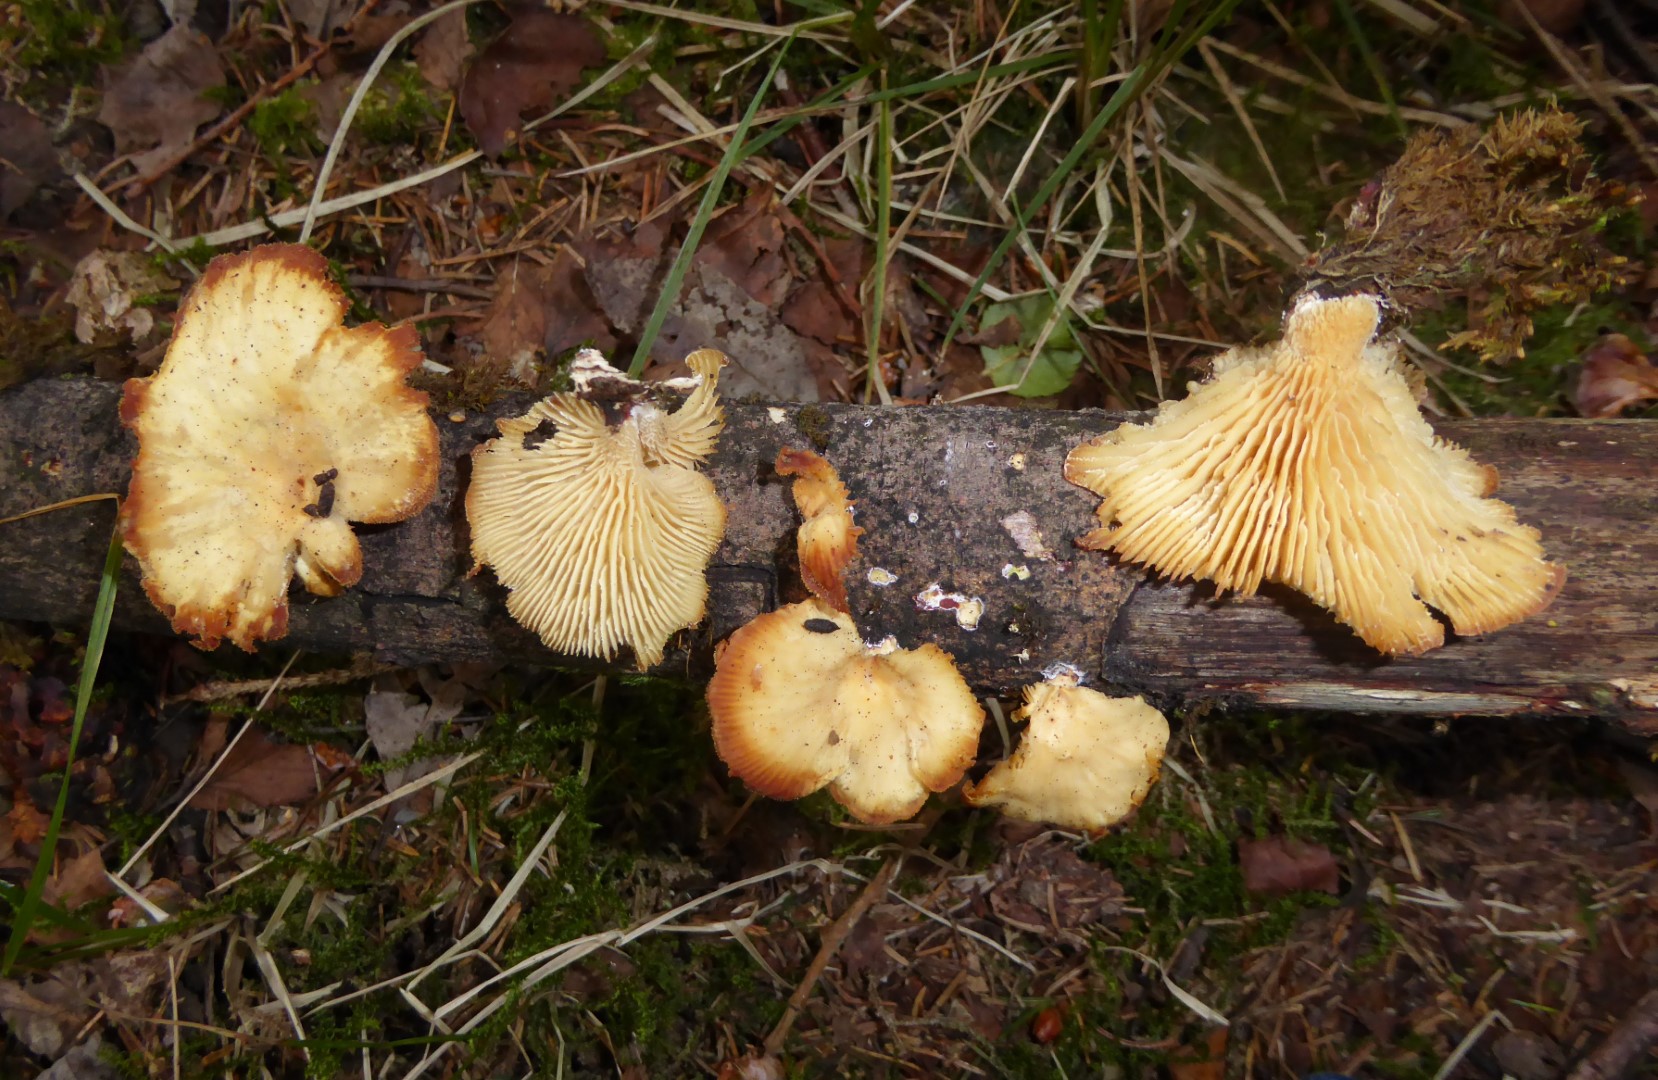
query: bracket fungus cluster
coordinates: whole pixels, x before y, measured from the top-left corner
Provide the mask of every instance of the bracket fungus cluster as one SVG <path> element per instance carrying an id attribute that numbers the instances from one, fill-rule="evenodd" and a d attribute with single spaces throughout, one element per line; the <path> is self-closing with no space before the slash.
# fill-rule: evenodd
<path id="1" fill-rule="evenodd" d="M 707 692 L 717 753 L 756 792 L 778 799 L 798 799 L 828 785 L 832 797 L 862 822 L 884 824 L 906 819 L 918 812 L 930 792 L 944 791 L 958 782 L 975 759 L 984 713 L 948 654 L 931 643 L 907 651 L 891 640 L 867 647 L 849 617 L 814 598 L 764 614 L 735 632 L 723 646 Z"/>
<path id="2" fill-rule="evenodd" d="M 1126 425 L 1073 450 L 1066 463 L 1066 478 L 1104 497 L 1098 512 L 1102 527 L 1078 540 L 1080 547 L 1111 550 L 1169 576 L 1202 578 L 1248 596 L 1264 581 L 1283 583 L 1308 595 L 1384 654 L 1419 654 L 1443 644 L 1444 631 L 1427 606 L 1443 611 L 1459 635 L 1485 634 L 1543 609 L 1561 587 L 1565 570 L 1544 560 L 1538 531 L 1519 523 L 1511 507 L 1492 498 L 1496 471 L 1479 465 L 1463 450 L 1438 438 L 1420 414 L 1391 345 L 1374 341 L 1380 315 L 1379 300 L 1364 294 L 1334 299 L 1305 299 L 1290 312 L 1282 341 L 1264 348 L 1234 348 L 1217 359 L 1213 376 L 1182 400 L 1165 404 L 1148 425 Z"/>
<path id="3" fill-rule="evenodd" d="M 1139 697 L 1117 698 L 1065 681 L 1048 681 L 1025 688 L 1024 705 L 1013 717 L 1030 721 L 1013 756 L 995 766 L 981 781 L 964 787 L 964 796 L 971 805 L 999 807 L 1008 817 L 1044 822 L 1096 834 L 1127 817 L 1143 801 L 1159 773 L 1170 731 L 1164 715 Z"/>
<path id="4" fill-rule="evenodd" d="M 724 533 L 725 510 L 710 480 L 695 469 L 714 449 L 725 420 L 715 392 L 724 354 L 703 348 L 686 358 L 697 384 L 680 408 L 671 412 L 652 401 L 651 388 L 626 378 L 589 352 L 580 357 L 582 389 L 550 396 L 519 417 L 497 421 L 499 437 L 476 448 L 466 503 L 475 571 L 488 564 L 508 591 L 507 610 L 554 651 L 607 659 L 627 645 L 641 671 L 660 662 L 669 636 L 702 620 L 708 593 L 705 570 Z"/>
<path id="5" fill-rule="evenodd" d="M 286 633 L 288 586 L 295 572 L 313 594 L 334 595 L 361 578 L 363 556 L 348 522 L 383 523 L 409 519 L 436 493 L 439 436 L 426 411 L 427 397 L 403 381 L 423 360 L 414 326 L 341 325 L 349 303 L 331 280 L 325 258 L 301 245 L 269 245 L 214 259 L 182 304 L 165 358 L 155 375 L 125 384 L 121 420 L 135 432 L 140 447 L 121 514 L 122 541 L 140 563 L 145 591 L 180 633 L 193 635 L 204 649 L 227 639 L 245 650 Z"/>
<path id="6" fill-rule="evenodd" d="M 845 485 L 825 459 L 810 450 L 784 448 L 776 458 L 775 469 L 779 475 L 793 477 L 792 495 L 803 521 L 797 532 L 797 547 L 801 577 L 809 592 L 844 614 L 849 610 L 846 588 L 841 575 L 857 555 L 858 539 L 865 530 L 853 524 L 852 507 Z"/>

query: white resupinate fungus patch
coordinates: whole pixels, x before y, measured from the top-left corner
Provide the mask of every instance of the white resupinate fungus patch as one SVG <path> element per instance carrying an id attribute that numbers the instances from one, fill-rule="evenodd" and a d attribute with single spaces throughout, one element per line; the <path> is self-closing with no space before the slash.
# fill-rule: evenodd
<path id="1" fill-rule="evenodd" d="M 982 598 L 968 596 L 958 592 L 945 592 L 940 582 L 931 583 L 913 598 L 918 611 L 947 611 L 953 614 L 959 627 L 967 632 L 976 630 L 986 609 Z"/>

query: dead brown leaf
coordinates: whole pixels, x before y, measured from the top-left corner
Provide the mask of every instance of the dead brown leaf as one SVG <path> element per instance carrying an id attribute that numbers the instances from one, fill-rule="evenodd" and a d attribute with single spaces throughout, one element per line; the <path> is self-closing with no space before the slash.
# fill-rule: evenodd
<path id="1" fill-rule="evenodd" d="M 158 948 L 59 964 L 48 974 L 17 980 L 0 980 L 0 1020 L 31 1051 L 50 1060 L 64 1054 L 99 1009 L 134 1016 L 148 1016 L 154 1012 L 154 1003 L 168 976 L 167 954 Z M 72 1071 L 67 1075 L 86 1076 L 98 1074 Z"/>
<path id="2" fill-rule="evenodd" d="M 580 82 L 583 69 L 603 63 L 607 52 L 588 21 L 580 16 L 532 9 L 517 11 L 508 30 L 476 57 L 460 81 L 459 112 L 485 154 L 499 156 L 510 136 L 516 132 L 523 112 L 546 110 Z"/>
<path id="3" fill-rule="evenodd" d="M 696 261 L 720 271 L 762 305 L 775 310 L 781 305 L 793 283 L 783 251 L 783 224 L 778 214 L 775 193 L 768 187 L 757 187 L 742 204 L 728 210 L 710 224 L 696 253 Z"/>
<path id="4" fill-rule="evenodd" d="M 722 392 L 734 398 L 752 394 L 773 400 L 818 401 L 820 392 L 804 340 L 784 325 L 773 310 L 755 300 L 742 287 L 714 266 L 694 261 L 680 297 L 652 347 L 651 358 L 659 364 L 674 364 L 695 348 L 717 347 L 732 360 L 721 377 Z M 612 325 L 626 334 L 642 329 L 658 293 L 668 257 L 611 258 L 598 248 L 583 251 L 587 259 L 586 282 Z"/>
<path id="5" fill-rule="evenodd" d="M 189 145 L 200 126 L 219 117 L 222 106 L 206 99 L 204 91 L 225 85 L 222 65 L 210 39 L 182 23 L 146 46 L 138 56 L 110 72 L 97 120 L 113 131 L 118 152 L 131 153 L 134 166 L 143 174 L 161 164 Z"/>
<path id="6" fill-rule="evenodd" d="M 1281 895 L 1297 891 L 1320 891 L 1333 894 L 1339 891 L 1340 869 L 1332 853 L 1325 846 L 1276 835 L 1262 840 L 1243 839 L 1239 841 L 1239 855 L 1244 887 L 1250 894 Z"/>
<path id="7" fill-rule="evenodd" d="M 99 249 L 84 257 L 75 267 L 65 301 L 76 311 L 75 333 L 78 340 L 89 345 L 129 336 L 136 342 L 148 336 L 155 327 L 155 320 L 150 308 L 137 304 L 138 299 L 176 288 L 177 282 L 155 266 L 154 261 L 142 252 L 112 251 Z"/>
<path id="8" fill-rule="evenodd" d="M 60 170 L 48 129 L 44 123 L 21 105 L 8 101 L 0 101 L 0 156 L 0 221 L 5 220 L 28 200 L 40 185 Z"/>
<path id="9" fill-rule="evenodd" d="M 97 848 L 91 848 L 78 855 L 59 859 L 55 872 L 48 878 L 42 895 L 46 902 L 66 910 L 72 910 L 109 895 L 114 890 L 107 877 L 101 854 Z"/>
<path id="10" fill-rule="evenodd" d="M 437 90 L 450 91 L 459 86 L 466 61 L 473 51 L 463 10 L 457 10 L 444 15 L 429 25 L 413 49 L 414 58 L 423 77 Z"/>
<path id="11" fill-rule="evenodd" d="M 561 246 L 551 265 L 544 268 L 543 283 L 549 306 L 544 343 L 545 352 L 552 357 L 587 343 L 607 355 L 618 344 L 609 323 L 587 285 L 579 259 L 567 246 Z"/>
<path id="12" fill-rule="evenodd" d="M 253 731 L 243 737 L 230 752 L 211 778 L 187 804 L 193 809 L 220 810 L 299 804 L 317 793 L 319 779 L 325 779 L 331 770 L 319 762 L 311 747 L 303 744 L 278 743 L 262 731 Z"/>
<path id="13" fill-rule="evenodd" d="M 4 824 L 13 843 L 19 845 L 37 844 L 46 833 L 50 820 L 20 793 L 19 797 L 5 817 Z"/>
<path id="14" fill-rule="evenodd" d="M 1658 370 L 1627 336 L 1609 332 L 1584 353 L 1575 394 L 1579 413 L 1588 418 L 1616 417 L 1625 409 L 1645 401 L 1658 400 Z"/>
<path id="15" fill-rule="evenodd" d="M 1211 1029 L 1202 1037 L 1201 1045 L 1189 1046 L 1174 1052 L 1168 1067 L 1169 1080 L 1223 1080 L 1225 1073 L 1225 1060 L 1229 1029 L 1224 1027 L 1216 1027 Z"/>
<path id="16" fill-rule="evenodd" d="M 524 386 L 535 386 L 540 359 L 547 331 L 549 296 L 543 268 L 534 263 L 516 261 L 497 277 L 495 295 L 482 322 L 481 337 L 486 365 Z"/>

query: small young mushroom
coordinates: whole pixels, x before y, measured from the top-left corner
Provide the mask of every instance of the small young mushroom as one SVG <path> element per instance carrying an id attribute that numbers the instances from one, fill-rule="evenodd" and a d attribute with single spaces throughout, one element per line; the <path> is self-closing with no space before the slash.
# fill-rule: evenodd
<path id="1" fill-rule="evenodd" d="M 1170 732 L 1163 715 L 1139 697 L 1115 698 L 1062 680 L 1031 685 L 1024 690 L 1025 705 L 1013 717 L 1030 721 L 1013 756 L 995 766 L 979 783 L 965 785 L 964 796 L 972 805 L 1000 807 L 1007 816 L 1097 833 L 1122 820 L 1142 802 L 1158 775 Z"/>
<path id="2" fill-rule="evenodd" d="M 715 349 L 701 349 L 686 358 L 699 383 L 679 409 L 671 413 L 651 402 L 644 386 L 620 377 L 596 380 L 590 370 L 584 376 L 595 401 L 578 392 L 554 394 L 522 416 L 496 422 L 501 436 L 474 449 L 472 478 L 465 499 L 475 571 L 488 564 L 508 591 L 507 610 L 555 651 L 609 659 L 623 646 L 630 646 L 641 671 L 661 661 L 669 636 L 702 620 L 708 593 L 705 570 L 724 533 L 725 511 L 712 483 L 694 467 L 712 452 L 725 420 L 716 396 L 717 375 L 727 359 Z M 550 437 L 536 441 L 544 424 L 554 429 Z"/>
<path id="3" fill-rule="evenodd" d="M 914 816 L 931 792 L 943 791 L 957 782 L 974 759 L 985 715 L 948 654 L 930 643 L 913 650 L 898 649 L 891 639 L 875 647 L 866 646 L 848 617 L 817 600 L 809 600 L 764 614 L 734 633 L 717 656 L 717 670 L 707 690 L 717 752 L 735 774 L 757 792 L 776 799 L 797 799 L 828 785 L 832 796 L 855 817 L 867 823 L 886 824 Z"/>
<path id="4" fill-rule="evenodd" d="M 288 584 L 296 572 L 310 592 L 332 596 L 361 578 L 363 556 L 348 522 L 384 523 L 404 520 L 422 509 L 436 492 L 439 436 L 426 411 L 427 395 L 405 385 L 405 376 L 423 360 L 415 327 L 341 326 L 349 303 L 331 280 L 326 259 L 303 245 L 269 245 L 214 259 L 182 303 L 166 357 L 154 376 L 126 382 L 120 415 L 141 446 L 121 513 L 122 540 L 140 564 L 146 593 L 178 630 L 209 650 L 226 638 L 245 650 L 286 633 Z"/>
<path id="5" fill-rule="evenodd" d="M 845 486 L 834 469 L 824 458 L 809 450 L 786 448 L 779 452 L 775 465 L 778 475 L 795 477 L 791 493 L 804 521 L 797 531 L 797 545 L 801 576 L 809 592 L 842 613 L 849 611 L 845 584 L 841 576 L 847 566 L 857 555 L 858 539 L 865 531 L 853 523 L 852 505 Z"/>
<path id="6" fill-rule="evenodd" d="M 1097 512 L 1103 527 L 1078 540 L 1081 547 L 1111 550 L 1169 576 L 1204 578 L 1248 596 L 1264 581 L 1281 582 L 1310 596 L 1384 654 L 1419 654 L 1443 644 L 1444 630 L 1426 605 L 1443 611 L 1459 635 L 1493 631 L 1545 608 L 1564 581 L 1564 569 L 1544 560 L 1538 531 L 1519 523 L 1511 507 L 1492 498 L 1496 471 L 1476 464 L 1467 452 L 1438 438 L 1420 414 L 1392 346 L 1373 342 L 1381 311 L 1375 297 L 1356 295 L 1330 300 L 1306 299 L 1290 313 L 1282 341 L 1264 348 L 1236 348 L 1216 359 L 1213 376 L 1180 401 L 1166 403 L 1147 425 L 1125 425 L 1072 451 L 1066 463 L 1066 478 L 1105 497 Z"/>

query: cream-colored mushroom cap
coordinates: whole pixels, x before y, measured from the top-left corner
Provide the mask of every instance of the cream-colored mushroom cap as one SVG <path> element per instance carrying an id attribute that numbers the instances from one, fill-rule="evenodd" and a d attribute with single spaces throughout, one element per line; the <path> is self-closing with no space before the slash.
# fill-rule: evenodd
<path id="1" fill-rule="evenodd" d="M 713 451 L 724 421 L 715 390 L 724 355 L 704 348 L 686 358 L 700 382 L 679 409 L 670 413 L 643 397 L 603 406 L 576 393 L 554 394 L 520 417 L 498 421 L 499 437 L 475 449 L 466 503 L 475 568 L 488 564 L 508 590 L 508 611 L 554 651 L 610 659 L 623 645 L 631 648 L 641 671 L 661 661 L 669 636 L 703 619 L 708 591 L 705 570 L 724 533 L 725 511 L 711 481 L 694 467 Z M 544 422 L 554 430 L 549 438 L 535 440 Z"/>
<path id="2" fill-rule="evenodd" d="M 1113 698 L 1089 688 L 1047 681 L 1024 689 L 1025 706 L 1013 716 L 1030 721 L 1013 756 L 995 766 L 979 783 L 966 785 L 963 796 L 974 805 L 999 807 L 1010 817 L 1098 833 L 1125 818 L 1142 802 L 1158 775 L 1170 733 L 1165 717 L 1140 697 Z"/>
<path id="3" fill-rule="evenodd" d="M 797 799 L 828 785 L 834 798 L 861 822 L 883 824 L 906 819 L 920 810 L 928 794 L 954 786 L 974 759 L 984 714 L 949 655 L 930 643 L 913 650 L 900 650 L 891 642 L 866 647 L 849 618 L 815 599 L 764 614 L 732 634 L 717 657 L 717 671 L 707 690 L 716 749 L 731 771 L 757 792 L 778 799 Z"/>
<path id="4" fill-rule="evenodd" d="M 857 554 L 858 540 L 865 530 L 853 524 L 852 507 L 845 485 L 825 459 L 810 450 L 786 448 L 778 453 L 774 468 L 780 475 L 795 477 L 791 493 L 804 521 L 797 531 L 797 546 L 801 577 L 810 592 L 840 612 L 848 612 L 847 592 L 841 574 Z"/>
<path id="5" fill-rule="evenodd" d="M 1377 299 L 1360 295 L 1331 300 L 1306 299 L 1290 313 L 1282 341 L 1264 348 L 1235 348 L 1216 360 L 1213 376 L 1180 401 L 1165 404 L 1147 425 L 1125 425 L 1072 451 L 1066 463 L 1066 478 L 1105 497 L 1098 512 L 1103 527 L 1077 541 L 1082 547 L 1108 548 L 1170 576 L 1204 578 L 1248 596 L 1264 581 L 1284 583 L 1310 596 L 1384 654 L 1418 654 L 1443 644 L 1443 629 L 1426 605 L 1444 612 L 1459 635 L 1493 631 L 1546 607 L 1564 581 L 1564 568 L 1545 562 L 1538 532 L 1518 522 L 1511 507 L 1494 499 L 1496 472 L 1473 461 L 1465 450 L 1437 438 L 1417 409 L 1394 347 L 1372 342 L 1380 319 Z"/>
<path id="6" fill-rule="evenodd" d="M 269 245 L 214 259 L 182 303 L 166 357 L 156 375 L 126 383 L 120 414 L 141 445 L 121 516 L 123 542 L 140 563 L 145 591 L 178 632 L 193 635 L 204 649 L 227 639 L 244 649 L 286 633 L 288 584 L 296 571 L 310 592 L 332 596 L 361 578 L 361 551 L 348 522 L 386 523 L 409 518 L 428 503 L 437 489 L 439 435 L 425 408 L 428 396 L 405 385 L 405 376 L 423 360 L 415 327 L 342 326 L 348 302 L 331 280 L 325 258 L 301 245 Z"/>

